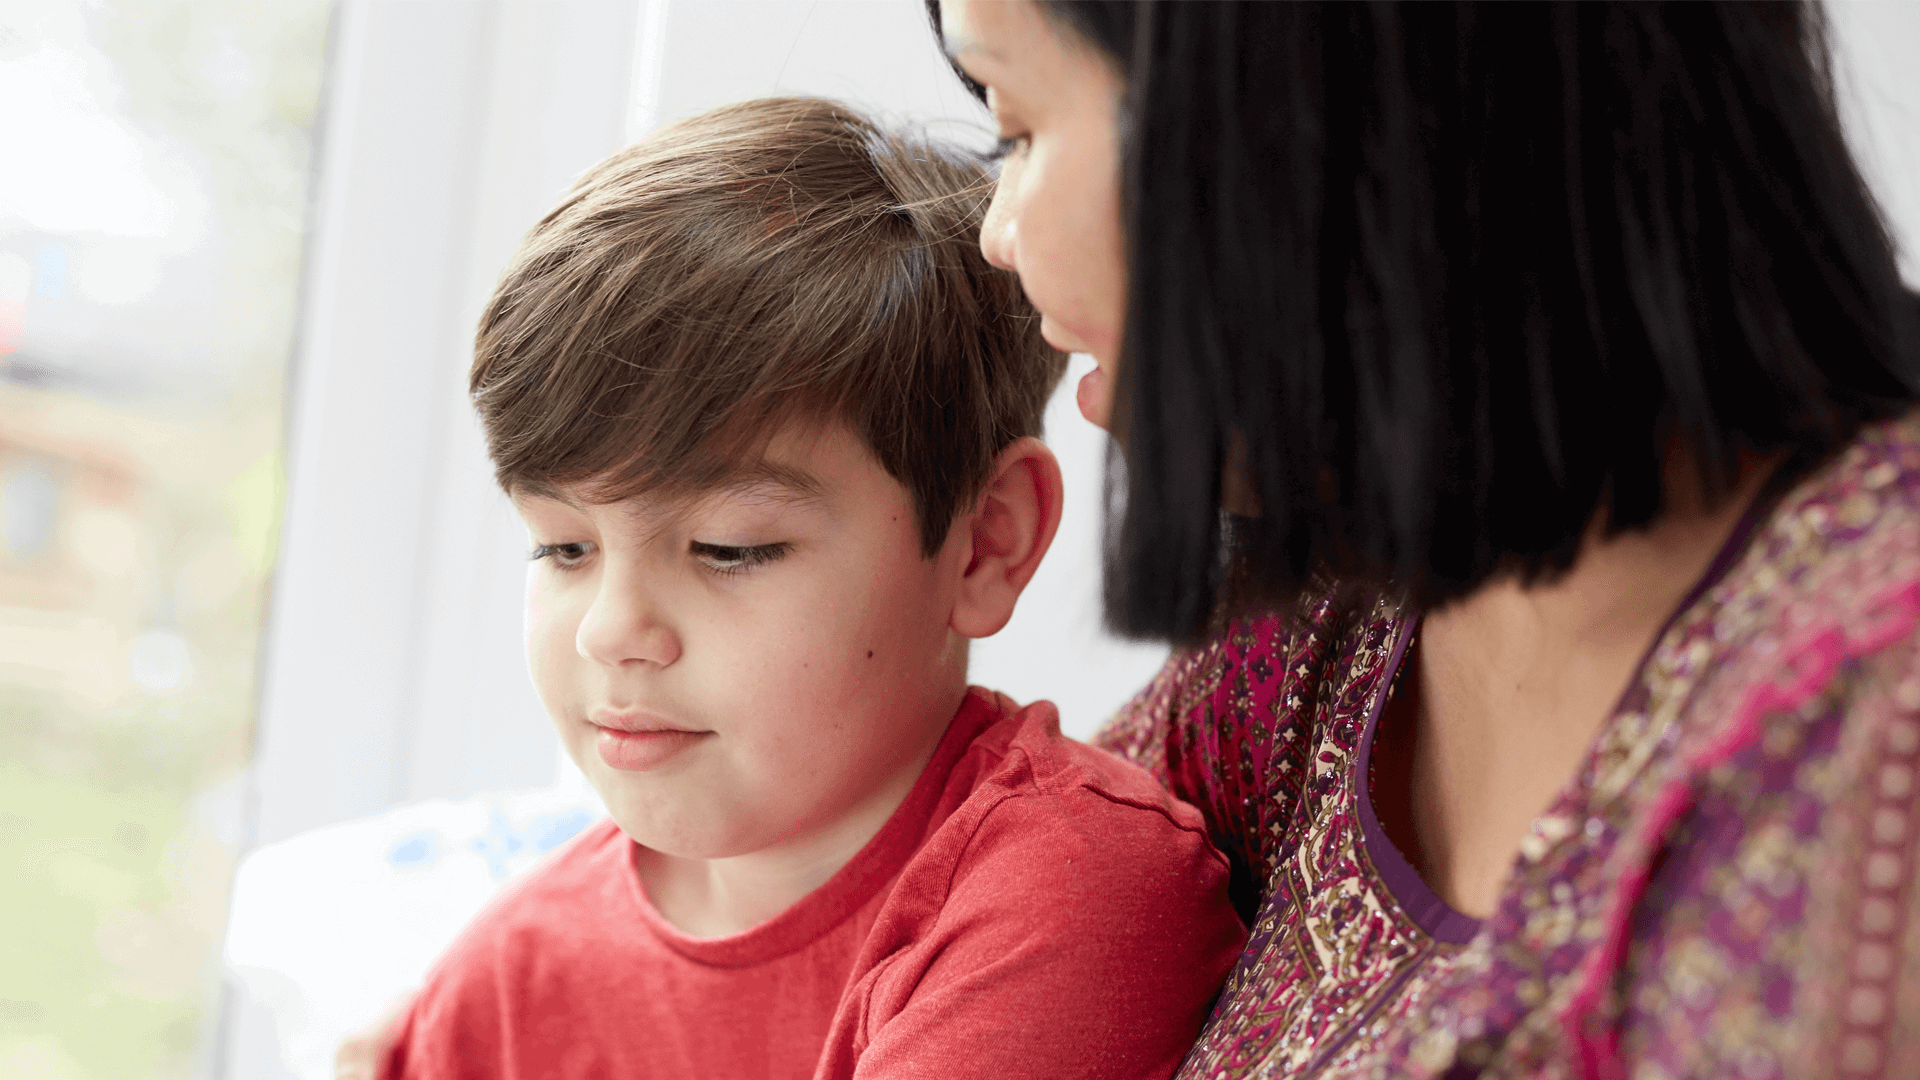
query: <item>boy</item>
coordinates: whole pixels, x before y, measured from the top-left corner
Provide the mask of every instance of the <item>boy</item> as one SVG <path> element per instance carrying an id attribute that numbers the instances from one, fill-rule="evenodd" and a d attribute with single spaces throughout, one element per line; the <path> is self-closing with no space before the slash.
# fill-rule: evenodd
<path id="1" fill-rule="evenodd" d="M 1065 359 L 1045 345 L 1012 277 L 987 267 L 974 244 L 988 175 L 959 154 L 886 136 L 838 104 L 779 98 L 725 108 L 667 129 L 591 170 L 522 245 L 481 322 L 471 384 L 499 477 L 532 534 L 526 634 L 532 678 L 568 749 L 612 814 L 503 896 L 462 935 L 405 1015 L 386 1070 L 393 1077 L 1170 1077 L 1245 937 L 1226 899 L 1227 870 L 1196 815 L 1131 766 L 1060 736 L 1051 704 L 1025 707 L 966 685 L 967 641 L 999 630 L 1050 543 L 1062 505 L 1058 465 L 1035 435 Z"/>

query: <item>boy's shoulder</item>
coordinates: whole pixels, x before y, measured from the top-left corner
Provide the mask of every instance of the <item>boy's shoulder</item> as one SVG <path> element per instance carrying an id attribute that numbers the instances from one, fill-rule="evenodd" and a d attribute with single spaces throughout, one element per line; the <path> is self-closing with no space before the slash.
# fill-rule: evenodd
<path id="1" fill-rule="evenodd" d="M 890 1069 L 958 1076 L 1015 1075 L 1168 1077 L 1175 1072 L 1246 937 L 1227 897 L 1228 863 L 1210 843 L 1198 811 L 1171 796 L 1138 766 L 1060 734 L 1057 710 L 1045 701 L 1024 706 L 974 687 L 959 719 L 974 726 L 971 740 L 947 778 L 947 812 L 926 836 L 890 891 L 847 990 L 818 1076 L 890 1075 Z M 1023 1024 L 1030 1017 L 1047 1017 L 1041 1028 Z"/>
<path id="2" fill-rule="evenodd" d="M 570 907 L 594 906 L 604 911 L 617 894 L 622 897 L 631 892 L 631 883 L 622 868 L 630 865 L 630 843 L 613 819 L 602 817 L 552 853 L 548 859 L 509 884 L 479 918 L 499 920 L 519 920 L 529 913 L 542 912 L 555 906 Z"/>
<path id="3" fill-rule="evenodd" d="M 550 957 L 574 951 L 595 952 L 600 946 L 594 939 L 608 933 L 611 925 L 605 914 L 632 905 L 633 884 L 620 869 L 628 864 L 628 841 L 611 819 L 601 819 L 553 852 L 549 858 L 506 885 L 468 924 L 441 959 L 435 978 L 495 978 L 535 955 Z M 575 917 L 597 914 L 599 918 Z"/>
<path id="4" fill-rule="evenodd" d="M 541 1043 L 556 1011 L 578 1012 L 563 1002 L 596 1000 L 620 986 L 607 972 L 622 965 L 607 960 L 623 948 L 608 914 L 629 902 L 623 894 L 629 887 L 617 869 L 627 861 L 625 837 L 610 820 L 602 820 L 583 831 L 542 863 L 511 882 L 472 919 L 437 962 L 406 1010 L 380 1073 L 384 1079 L 460 1076 L 478 1078 L 513 1075 L 508 1063 L 513 1032 L 533 1031 L 519 1041 Z"/>
<path id="5" fill-rule="evenodd" d="M 1003 804 L 1012 799 L 1023 800 L 1022 813 L 1069 818 L 1093 817 L 1102 820 L 1125 820 L 1144 813 L 1160 820 L 1164 826 L 1205 836 L 1205 821 L 1195 808 L 1174 796 L 1146 770 L 1116 754 L 1062 734 L 1057 707 L 1042 699 L 1022 707 L 1005 695 L 972 686 L 968 692 L 973 704 L 989 709 L 998 716 L 976 735 L 966 754 L 973 769 L 955 769 L 975 785 L 967 803 L 954 812 L 963 819 L 1007 812 Z"/>
<path id="6" fill-rule="evenodd" d="M 1044 699 L 1021 707 L 1006 696 L 973 687 L 961 717 L 973 712 L 976 732 L 947 779 L 947 811 L 923 840 L 895 889 L 901 898 L 918 897 L 905 908 L 929 916 L 934 908 L 980 909 L 974 915 L 1031 924 L 1036 917 L 1029 900 L 1055 910 L 1076 904 L 1081 917 L 1130 908 L 1147 895 L 1179 894 L 1176 906 L 1191 903 L 1209 911 L 1224 894 L 1228 863 L 1210 842 L 1201 813 L 1174 796 L 1136 764 L 1061 734 L 1057 709 Z"/>

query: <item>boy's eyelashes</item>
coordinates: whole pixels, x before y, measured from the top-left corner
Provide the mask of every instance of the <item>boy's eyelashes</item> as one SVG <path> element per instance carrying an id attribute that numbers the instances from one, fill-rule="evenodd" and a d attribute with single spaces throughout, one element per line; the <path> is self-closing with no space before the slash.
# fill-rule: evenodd
<path id="1" fill-rule="evenodd" d="M 1026 147 L 1029 137 L 1025 135 L 1003 136 L 997 138 L 994 148 L 988 152 L 988 160 L 996 162 L 1003 161 Z"/>
<path id="2" fill-rule="evenodd" d="M 754 545 L 723 545 L 691 540 L 688 546 L 689 553 L 710 569 L 725 574 L 742 573 L 777 560 L 788 553 L 793 545 L 789 542 Z M 535 545 L 529 556 L 534 561 L 546 560 L 562 571 L 570 571 L 578 568 L 592 555 L 595 545 L 586 541 Z"/>
<path id="3" fill-rule="evenodd" d="M 694 541 L 689 546 L 691 553 L 713 570 L 726 574 L 738 574 L 775 561 L 788 553 L 792 545 L 786 542 L 746 546 L 720 545 Z"/>
<path id="4" fill-rule="evenodd" d="M 575 568 L 585 560 L 590 553 L 593 545 L 581 542 L 554 544 L 537 544 L 529 554 L 532 561 L 548 560 L 558 568 L 565 570 Z"/>

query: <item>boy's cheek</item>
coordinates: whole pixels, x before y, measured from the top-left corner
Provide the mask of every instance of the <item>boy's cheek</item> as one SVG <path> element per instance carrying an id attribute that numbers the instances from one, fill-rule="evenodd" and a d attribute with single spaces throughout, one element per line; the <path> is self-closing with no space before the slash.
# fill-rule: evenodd
<path id="1" fill-rule="evenodd" d="M 537 568 L 530 567 L 527 573 L 523 599 L 523 640 L 524 652 L 531 670 L 536 667 L 537 652 L 542 635 L 545 631 L 548 606 L 539 581 Z"/>
<path id="2" fill-rule="evenodd" d="M 541 580 L 537 571 L 529 571 L 525 598 L 524 647 L 529 673 L 541 699 L 551 709 L 559 700 L 556 695 L 565 679 L 568 657 L 573 655 L 573 632 L 565 623 L 565 604 Z"/>
<path id="3" fill-rule="evenodd" d="M 560 625 L 567 620 L 569 611 L 578 606 L 577 597 L 571 596 L 564 580 L 556 581 L 553 574 L 544 572 L 540 565 L 536 564 L 528 568 L 524 593 L 525 627 L 530 646 L 535 634 L 550 634 L 567 629 Z"/>

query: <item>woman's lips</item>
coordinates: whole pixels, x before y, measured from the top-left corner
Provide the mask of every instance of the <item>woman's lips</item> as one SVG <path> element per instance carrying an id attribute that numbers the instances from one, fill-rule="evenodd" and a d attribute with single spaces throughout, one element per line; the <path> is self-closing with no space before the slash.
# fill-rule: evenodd
<path id="1" fill-rule="evenodd" d="M 645 771 L 661 766 L 708 737 L 714 733 L 677 730 L 646 730 L 632 731 L 599 726 L 596 744 L 597 753 L 608 767 L 623 771 Z"/>

